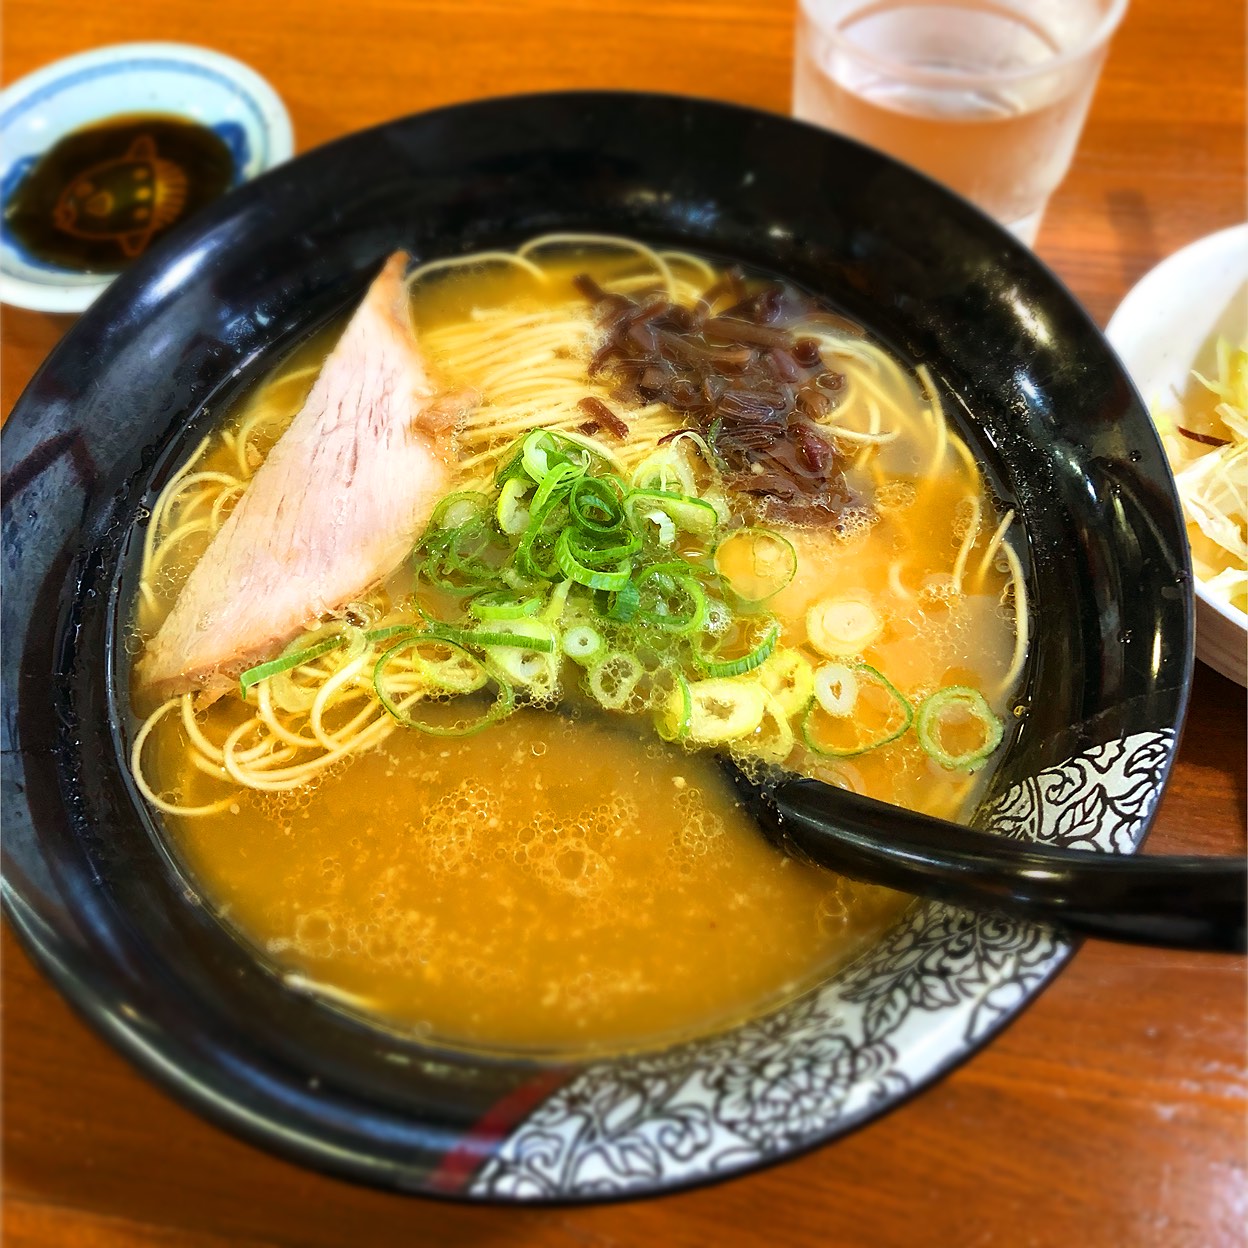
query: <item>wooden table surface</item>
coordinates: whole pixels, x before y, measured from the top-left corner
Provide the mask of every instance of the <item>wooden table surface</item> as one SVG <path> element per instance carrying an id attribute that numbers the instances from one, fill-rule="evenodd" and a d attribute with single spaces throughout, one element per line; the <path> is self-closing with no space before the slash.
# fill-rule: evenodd
<path id="1" fill-rule="evenodd" d="M 631 1205 L 564 1211 L 478 1210 L 378 1194 L 304 1172 L 218 1133 L 155 1091 L 78 1021 L 29 964 L 6 928 L 3 947 L 4 1232 L 11 1248 L 69 1244 L 94 1248 L 537 1244 L 584 1248 L 633 1245 L 1004 1246 L 1211 1248 L 1246 1242 L 1245 960 L 1088 945 L 1057 983 L 986 1052 L 888 1118 L 800 1160 L 709 1190 Z M 286 99 L 301 150 L 362 126 L 438 104 L 517 91 L 594 86 L 673 90 L 788 110 L 794 0 L 167 0 L 159 6 L 86 5 L 70 0 L 7 0 L 3 68 L 6 83 L 48 61 L 102 44 L 144 38 L 206 43 L 252 63 Z M 1037 249 L 1103 325 L 1127 289 L 1159 259 L 1196 238 L 1244 218 L 1244 10 L 1237 0 L 1134 0 L 1112 49 L 1072 173 L 1050 205 Z M 1198 664 L 1186 739 L 1149 850 L 1242 852 L 1245 836 L 1245 694 Z M 4 308 L 1 403 L 5 414 L 70 319 Z"/>

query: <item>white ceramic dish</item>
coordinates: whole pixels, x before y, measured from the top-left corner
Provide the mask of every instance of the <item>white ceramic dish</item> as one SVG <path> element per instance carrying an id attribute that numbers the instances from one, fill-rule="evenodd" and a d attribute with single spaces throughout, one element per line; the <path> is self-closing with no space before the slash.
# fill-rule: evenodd
<path id="1" fill-rule="evenodd" d="M 0 201 L 6 202 L 38 157 L 66 134 L 109 116 L 136 113 L 165 113 L 193 120 L 214 130 L 226 142 L 234 160 L 234 184 L 238 184 L 291 157 L 294 139 L 287 111 L 273 88 L 259 74 L 232 58 L 197 46 L 172 43 L 133 43 L 105 47 L 50 64 L 9 86 L 0 96 Z M 75 272 L 43 262 L 25 252 L 7 230 L 0 228 L 0 298 L 6 303 L 43 311 L 74 312 L 84 310 L 115 276 Z"/>
<path id="2" fill-rule="evenodd" d="M 1152 412 L 1173 406 L 1175 392 L 1181 392 L 1203 348 L 1219 334 L 1242 340 L 1248 331 L 1248 227 L 1247 223 L 1204 237 L 1167 258 L 1144 276 L 1126 296 L 1105 331 Z M 1197 657 L 1242 686 L 1248 683 L 1248 615 L 1210 595 L 1200 581 L 1196 582 Z"/>

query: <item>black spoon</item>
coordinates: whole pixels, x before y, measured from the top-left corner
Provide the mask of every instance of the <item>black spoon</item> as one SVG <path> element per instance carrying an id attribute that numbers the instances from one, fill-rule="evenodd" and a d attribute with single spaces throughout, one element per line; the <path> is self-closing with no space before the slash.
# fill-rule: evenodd
<path id="1" fill-rule="evenodd" d="M 1248 910 L 1248 859 L 1233 857 L 1103 855 L 1004 838 L 868 798 L 812 780 L 779 772 L 754 780 L 728 759 L 720 758 L 740 798 L 770 840 L 786 852 L 857 879 L 948 902 L 998 910 L 1050 922 L 1073 934 L 1164 947 L 1244 953 Z"/>

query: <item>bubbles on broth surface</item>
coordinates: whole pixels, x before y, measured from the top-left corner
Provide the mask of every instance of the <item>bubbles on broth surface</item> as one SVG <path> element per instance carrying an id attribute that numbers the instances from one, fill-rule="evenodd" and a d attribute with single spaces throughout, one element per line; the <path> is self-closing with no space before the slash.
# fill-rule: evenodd
<path id="1" fill-rule="evenodd" d="M 817 911 L 830 877 L 780 857 L 736 808 L 712 762 L 601 721 L 573 722 L 523 711 L 491 733 L 467 739 L 445 760 L 441 743 L 409 733 L 325 777 L 310 808 L 301 795 L 273 794 L 251 802 L 225 833 L 219 816 L 176 824 L 180 843 L 196 873 L 267 953 L 314 984 L 324 983 L 397 1025 L 461 1043 L 547 1048 L 612 1048 L 726 1023 L 827 971 L 887 921 L 883 910 L 824 931 Z M 545 741 L 540 778 L 527 743 Z"/>
<path id="2" fill-rule="evenodd" d="M 911 482 L 903 480 L 892 480 L 884 483 L 877 488 L 874 494 L 873 501 L 876 510 L 882 513 L 898 513 L 906 511 L 914 505 L 917 493 L 915 485 Z"/>

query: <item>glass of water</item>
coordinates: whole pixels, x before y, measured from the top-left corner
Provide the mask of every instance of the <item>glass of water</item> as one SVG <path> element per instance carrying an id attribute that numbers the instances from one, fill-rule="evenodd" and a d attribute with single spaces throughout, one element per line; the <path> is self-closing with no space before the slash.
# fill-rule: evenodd
<path id="1" fill-rule="evenodd" d="M 1034 241 L 1046 203 L 1071 163 L 1109 41 L 1126 8 L 1128 0 L 799 0 L 794 79 L 794 113 L 800 118 L 852 136 L 926 172 L 979 205 L 1029 245 Z"/>

